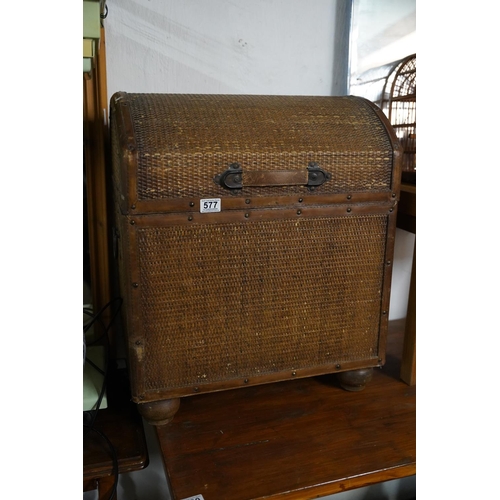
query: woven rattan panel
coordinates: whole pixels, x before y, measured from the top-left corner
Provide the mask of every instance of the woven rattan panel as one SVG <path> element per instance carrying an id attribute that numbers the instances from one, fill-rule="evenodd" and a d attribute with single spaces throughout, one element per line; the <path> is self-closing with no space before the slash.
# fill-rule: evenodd
<path id="1" fill-rule="evenodd" d="M 230 193 L 213 182 L 213 177 L 225 171 L 231 163 L 238 162 L 245 171 L 262 170 L 304 170 L 312 160 L 332 174 L 332 181 L 318 188 L 314 194 L 363 191 L 372 192 L 390 190 L 392 166 L 392 146 L 383 125 L 371 106 L 359 98 L 337 97 L 244 96 L 148 94 L 128 94 L 129 106 L 132 118 L 138 155 L 137 184 L 137 200 L 207 196 L 270 196 L 294 193 L 309 193 L 305 187 L 244 188 Z"/>
<path id="2" fill-rule="evenodd" d="M 252 377 L 295 369 L 321 367 L 333 372 L 336 363 L 377 358 L 382 283 L 387 224 L 386 216 L 345 217 L 199 225 L 136 229 L 139 252 L 141 301 L 140 307 L 145 349 L 143 358 L 144 390 L 161 390 Z"/>

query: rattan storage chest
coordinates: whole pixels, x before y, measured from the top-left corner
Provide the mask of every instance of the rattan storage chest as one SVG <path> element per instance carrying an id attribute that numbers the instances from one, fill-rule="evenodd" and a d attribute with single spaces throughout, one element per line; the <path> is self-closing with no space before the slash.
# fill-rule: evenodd
<path id="1" fill-rule="evenodd" d="M 119 92 L 111 98 L 110 113 L 117 256 L 133 399 L 146 419 L 155 424 L 167 423 L 174 415 L 183 396 L 330 373 L 342 373 L 345 388 L 362 389 L 371 368 L 384 364 L 397 203 L 401 171 L 401 148 L 385 115 L 368 100 L 358 97 L 137 94 Z"/>

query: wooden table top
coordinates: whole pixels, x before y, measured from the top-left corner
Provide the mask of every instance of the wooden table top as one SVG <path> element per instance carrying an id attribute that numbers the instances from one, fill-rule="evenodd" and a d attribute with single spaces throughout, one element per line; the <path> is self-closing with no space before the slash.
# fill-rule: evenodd
<path id="1" fill-rule="evenodd" d="M 131 403 L 127 388 L 129 383 L 124 374 L 113 374 L 108 391 L 108 408 L 100 410 L 96 419 L 94 427 L 108 438 L 116 451 L 119 473 L 129 472 L 146 468 L 149 459 L 142 420 L 135 404 Z M 84 426 L 83 453 L 83 476 L 84 482 L 112 475 L 113 471 L 112 453 L 106 441 L 98 434 L 92 431 L 88 432 Z"/>
<path id="2" fill-rule="evenodd" d="M 348 392 L 340 388 L 334 376 L 326 376 L 282 382 L 184 398 L 178 412 L 170 424 L 156 429 L 174 500 L 180 500 L 201 494 L 206 500 L 311 499 L 383 481 L 414 475 L 416 471 L 416 387 L 405 384 L 399 377 L 404 327 L 404 319 L 390 322 L 386 365 L 381 369 L 376 369 L 373 379 L 362 392 Z"/>

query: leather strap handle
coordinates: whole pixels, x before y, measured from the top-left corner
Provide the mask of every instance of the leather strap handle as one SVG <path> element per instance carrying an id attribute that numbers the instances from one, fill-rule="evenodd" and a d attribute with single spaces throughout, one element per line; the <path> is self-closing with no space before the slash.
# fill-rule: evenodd
<path id="1" fill-rule="evenodd" d="M 232 163 L 224 173 L 214 176 L 214 182 L 223 187 L 230 189 L 240 189 L 244 187 L 263 187 L 286 186 L 295 186 L 299 185 L 308 186 L 311 190 L 322 184 L 331 178 L 330 174 L 321 169 L 317 163 L 311 162 L 305 170 L 298 170 L 289 171 L 285 170 L 265 171 L 256 171 L 244 172 L 241 166 L 237 163 Z"/>

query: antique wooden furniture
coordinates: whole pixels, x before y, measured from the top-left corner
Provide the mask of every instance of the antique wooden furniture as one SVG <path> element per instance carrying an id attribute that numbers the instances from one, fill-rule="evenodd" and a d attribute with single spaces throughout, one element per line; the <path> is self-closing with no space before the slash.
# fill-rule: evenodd
<path id="1" fill-rule="evenodd" d="M 415 239 L 408 303 L 406 321 L 404 344 L 401 371 L 401 378 L 407 383 L 411 385 L 416 385 L 416 239 Z M 397 222 L 397 227 L 416 235 L 416 185 L 403 183 L 401 187 L 401 196 L 398 209 Z"/>
<path id="2" fill-rule="evenodd" d="M 405 384 L 399 378 L 404 323 L 403 319 L 390 322 L 387 349 L 387 362 L 382 369 L 374 370 L 373 380 L 362 393 L 348 393 L 342 390 L 334 377 L 329 375 L 248 388 L 244 391 L 233 390 L 186 399 L 170 424 L 156 428 L 170 486 L 172 500 L 179 500 L 202 494 L 204 500 L 308 500 L 389 480 L 416 475 L 416 388 Z"/>
<path id="3" fill-rule="evenodd" d="M 145 418 L 156 425 L 168 422 L 178 409 L 180 397 L 336 372 L 344 389 L 360 391 L 371 376 L 371 369 L 384 364 L 397 203 L 399 197 L 401 149 L 387 118 L 371 101 L 357 97 L 176 95 L 116 93 L 110 107 L 113 183 L 116 219 L 115 244 L 118 262 L 133 398 Z"/>
<path id="4" fill-rule="evenodd" d="M 101 25 L 99 38 L 94 40 L 93 58 L 84 63 L 83 84 L 83 131 L 84 173 L 86 177 L 86 189 L 88 232 L 90 267 L 90 279 L 91 297 L 94 310 L 98 311 L 112 299 L 109 253 L 109 236 L 110 232 L 108 208 L 109 195 L 108 190 L 108 176 L 106 172 L 106 151 L 109 146 L 108 139 L 108 109 L 105 38 L 105 30 Z M 89 36 L 96 36 L 95 31 L 99 29 L 99 8 L 105 2 L 84 2 L 84 12 L 87 7 L 91 7 L 91 13 L 97 8 L 97 28 L 93 28 Z M 105 309 L 102 318 L 107 324 L 110 318 L 109 311 Z M 115 345 L 112 329 L 110 333 L 112 345 Z"/>
<path id="5" fill-rule="evenodd" d="M 117 372 L 111 379 L 108 389 L 109 403 L 108 408 L 99 411 L 92 430 L 84 426 L 83 453 L 83 491 L 98 490 L 100 500 L 108 500 L 115 485 L 118 474 L 140 470 L 147 466 L 149 460 L 142 420 L 137 410 L 136 405 L 130 402 L 129 383 L 125 374 Z M 114 457 L 116 461 L 117 470 L 114 469 Z M 114 499 L 118 500 L 115 493 Z"/>

